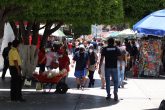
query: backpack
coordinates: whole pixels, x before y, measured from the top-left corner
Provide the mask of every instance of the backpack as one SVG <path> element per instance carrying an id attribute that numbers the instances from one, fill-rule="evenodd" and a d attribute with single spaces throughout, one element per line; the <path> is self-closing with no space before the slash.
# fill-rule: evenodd
<path id="1" fill-rule="evenodd" d="M 165 110 L 165 100 L 162 100 L 158 109 L 159 110 Z"/>

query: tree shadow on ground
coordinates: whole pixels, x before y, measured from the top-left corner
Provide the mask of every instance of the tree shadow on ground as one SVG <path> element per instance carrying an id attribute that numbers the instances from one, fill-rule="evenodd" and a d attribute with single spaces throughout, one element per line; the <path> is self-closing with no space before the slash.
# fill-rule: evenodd
<path id="1" fill-rule="evenodd" d="M 146 110 L 158 110 L 158 108 L 153 108 L 151 109 L 143 109 Z"/>
<path id="2" fill-rule="evenodd" d="M 111 99 L 112 100 L 106 100 L 105 97 L 95 95 L 81 94 L 72 93 L 62 94 L 53 94 L 55 93 L 44 94 L 40 92 L 24 92 L 23 95 L 26 100 L 27 98 L 27 101 L 25 102 L 19 103 L 21 102 L 11 102 L 9 98 L 9 97 L 4 96 L 6 94 L 6 95 L 9 94 L 6 90 L 6 92 L 4 90 L 4 92 L 0 94 L 0 106 L 2 110 L 22 110 L 36 110 L 34 109 L 41 110 L 72 110 L 89 109 L 97 108 L 108 107 L 114 105 L 118 103 Z M 3 96 L 2 95 L 3 93 Z"/>

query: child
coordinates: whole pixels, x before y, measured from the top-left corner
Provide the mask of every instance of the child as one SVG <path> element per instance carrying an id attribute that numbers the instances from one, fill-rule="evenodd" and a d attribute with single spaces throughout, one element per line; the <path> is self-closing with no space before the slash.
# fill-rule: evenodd
<path id="1" fill-rule="evenodd" d="M 67 51 L 65 50 L 66 51 L 59 53 L 61 54 L 58 60 L 59 62 L 59 70 L 62 71 L 64 69 L 68 70 L 66 71 L 69 72 L 69 69 L 70 59 L 69 59 Z M 65 83 L 66 78 L 65 76 L 64 81 Z"/>

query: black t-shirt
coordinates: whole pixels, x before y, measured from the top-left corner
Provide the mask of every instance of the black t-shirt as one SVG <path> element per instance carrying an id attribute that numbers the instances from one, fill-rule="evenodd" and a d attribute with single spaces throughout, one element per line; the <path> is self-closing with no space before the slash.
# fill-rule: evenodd
<path id="1" fill-rule="evenodd" d="M 121 53 L 119 49 L 115 46 L 106 46 L 108 47 L 104 47 L 102 50 L 101 55 L 105 56 L 105 67 L 108 68 L 117 68 L 117 64 L 118 56 L 121 56 Z"/>
<path id="2" fill-rule="evenodd" d="M 87 53 L 85 51 L 84 53 L 76 52 L 75 56 L 74 56 L 73 60 L 76 61 L 76 65 L 75 70 L 83 70 L 87 67 L 86 66 L 88 59 L 89 58 Z"/>
<path id="3" fill-rule="evenodd" d="M 4 48 L 2 55 L 5 60 L 8 60 L 8 55 L 11 48 L 9 47 L 5 47 L 7 48 Z"/>
<path id="4" fill-rule="evenodd" d="M 138 50 L 136 46 L 134 44 L 132 47 L 132 56 L 134 56 L 138 55 Z"/>

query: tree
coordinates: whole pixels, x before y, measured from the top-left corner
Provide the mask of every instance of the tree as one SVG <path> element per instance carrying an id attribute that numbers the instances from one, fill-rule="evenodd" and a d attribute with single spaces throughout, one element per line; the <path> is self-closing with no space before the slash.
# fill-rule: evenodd
<path id="1" fill-rule="evenodd" d="M 127 22 L 131 24 L 131 25 L 135 23 L 147 15 L 148 15 L 153 12 L 158 10 L 163 9 L 165 8 L 165 4 L 164 0 L 123 0 L 124 14 L 125 22 Z"/>
<path id="2" fill-rule="evenodd" d="M 27 0 L 3 0 L 0 5 L 0 17 L 4 19 L 2 23 L 0 25 L 9 20 L 13 30 L 16 37 L 17 38 L 23 41 L 22 49 L 21 49 L 23 53 L 22 57 L 24 61 L 24 68 L 25 72 L 23 73 L 30 73 L 33 69 L 31 69 L 32 68 L 37 64 L 33 62 L 36 61 L 37 57 L 37 51 L 36 46 L 39 28 L 40 23 L 44 23 L 46 25 L 44 26 L 45 30 L 42 38 L 41 45 L 41 46 L 45 45 L 46 40 L 48 36 L 61 27 L 64 23 L 67 24 L 71 24 L 75 27 L 77 26 L 88 27 L 92 24 L 106 24 L 122 22 L 123 18 L 123 11 L 122 0 L 77 0 Z M 31 36 L 32 34 L 33 40 L 32 46 L 29 46 L 28 38 L 30 34 Z M 3 10 L 3 9 L 7 9 L 8 6 L 10 11 L 6 11 L 5 13 L 1 14 Z M 19 21 L 19 28 L 16 28 L 15 21 Z M 27 66 L 32 70 L 26 70 L 25 65 Z M 28 23 L 25 27 L 24 22 L 25 21 L 29 22 Z M 8 12 L 12 13 L 14 14 L 9 15 Z M 51 28 L 54 23 L 55 27 Z M 1 16 L 5 15 L 5 19 Z M 32 57 L 36 57 L 33 60 Z M 88 31 L 83 31 L 86 32 Z"/>

